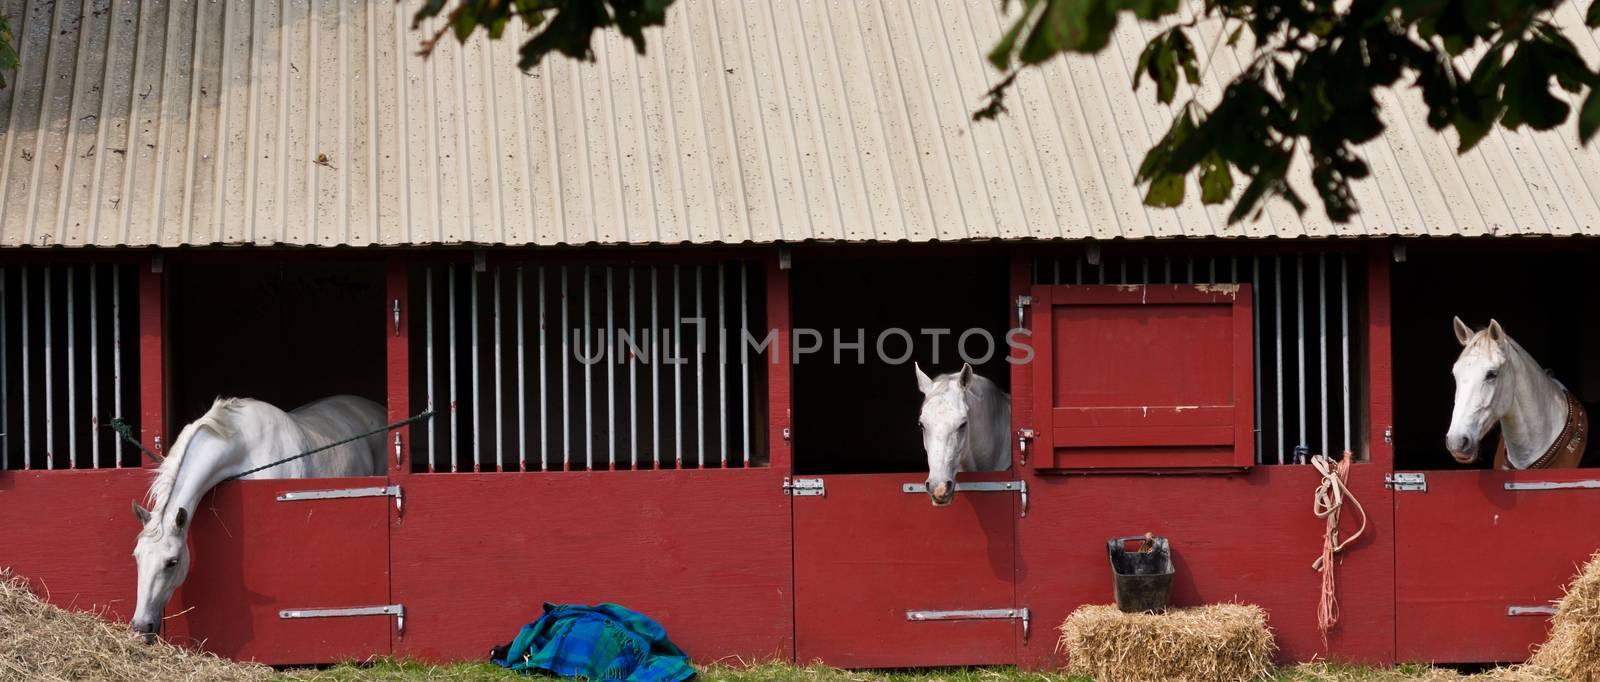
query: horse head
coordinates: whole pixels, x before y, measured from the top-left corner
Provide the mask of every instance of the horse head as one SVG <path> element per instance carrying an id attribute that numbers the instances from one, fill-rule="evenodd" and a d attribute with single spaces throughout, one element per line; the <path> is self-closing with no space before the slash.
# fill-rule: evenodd
<path id="1" fill-rule="evenodd" d="M 143 635 L 147 642 L 153 641 L 160 633 L 165 608 L 177 586 L 185 580 L 190 564 L 190 555 L 186 540 L 189 516 L 186 509 L 180 507 L 167 519 L 164 513 L 153 514 L 135 502 L 132 509 L 143 525 L 133 553 L 137 566 L 137 590 L 136 607 L 131 624 L 134 630 Z"/>
<path id="2" fill-rule="evenodd" d="M 1464 349 L 1452 367 L 1456 387 L 1451 422 L 1446 436 L 1447 448 L 1458 462 L 1469 465 L 1477 460 L 1480 441 L 1496 423 L 1512 409 L 1514 377 L 1504 376 L 1515 369 L 1507 345 L 1509 338 L 1497 321 L 1492 320 L 1485 330 L 1474 332 L 1457 317 L 1453 321 L 1455 334 Z"/>
<path id="3" fill-rule="evenodd" d="M 962 456 L 970 450 L 968 420 L 969 412 L 965 390 L 972 383 L 974 375 L 972 367 L 966 363 L 958 373 L 946 374 L 932 380 L 914 363 L 919 388 L 924 396 L 920 412 L 919 423 L 929 468 L 927 490 L 935 506 L 949 505 L 955 495 L 955 479 Z"/>

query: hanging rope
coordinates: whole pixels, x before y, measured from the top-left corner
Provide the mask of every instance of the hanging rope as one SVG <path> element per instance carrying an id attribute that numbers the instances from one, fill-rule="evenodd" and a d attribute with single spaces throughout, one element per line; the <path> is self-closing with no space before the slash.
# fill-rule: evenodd
<path id="1" fill-rule="evenodd" d="M 136 447 L 152 460 L 158 464 L 163 461 L 164 458 L 158 455 L 146 447 L 133 436 L 131 427 L 120 418 L 113 418 L 109 424 L 109 428 L 116 432 L 122 439 Z"/>
<path id="2" fill-rule="evenodd" d="M 1352 456 L 1347 450 L 1342 459 L 1335 461 L 1322 454 L 1314 455 L 1309 463 L 1321 474 L 1322 479 L 1314 495 L 1313 510 L 1315 516 L 1326 521 L 1322 554 L 1311 567 L 1322 574 L 1318 607 L 1317 622 L 1326 648 L 1328 633 L 1339 618 L 1334 575 L 1334 556 L 1363 534 L 1367 525 L 1367 516 L 1362 506 L 1348 488 L 1347 483 Z M 1347 498 L 1361 518 L 1359 529 L 1341 540 L 1339 526 L 1340 512 Z"/>
<path id="3" fill-rule="evenodd" d="M 434 416 L 434 410 L 430 408 L 408 418 L 373 430 L 331 443 L 288 457 L 279 459 L 223 479 L 219 483 L 237 479 L 324 451 L 328 450 L 378 434 L 387 432 Z M 159 464 L 163 459 L 149 450 L 132 435 L 131 428 L 120 419 L 113 419 L 110 426 L 115 431 L 126 441 L 137 447 Z"/>

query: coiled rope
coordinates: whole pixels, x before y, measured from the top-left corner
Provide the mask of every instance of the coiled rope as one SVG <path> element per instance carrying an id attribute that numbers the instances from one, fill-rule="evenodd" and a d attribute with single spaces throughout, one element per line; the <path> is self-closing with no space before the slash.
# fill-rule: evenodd
<path id="1" fill-rule="evenodd" d="M 1326 648 L 1328 631 L 1337 623 L 1339 615 L 1334 576 L 1334 555 L 1342 551 L 1363 534 L 1367 526 L 1367 515 L 1360 503 L 1348 488 L 1347 483 L 1352 456 L 1347 450 L 1341 460 L 1334 460 L 1322 454 L 1312 456 L 1310 463 L 1322 477 L 1314 496 L 1313 511 L 1315 516 L 1326 521 L 1322 553 L 1311 567 L 1322 574 L 1318 608 L 1317 623 Z M 1339 525 L 1341 508 L 1347 499 L 1360 516 L 1360 526 L 1353 534 L 1341 539 Z"/>

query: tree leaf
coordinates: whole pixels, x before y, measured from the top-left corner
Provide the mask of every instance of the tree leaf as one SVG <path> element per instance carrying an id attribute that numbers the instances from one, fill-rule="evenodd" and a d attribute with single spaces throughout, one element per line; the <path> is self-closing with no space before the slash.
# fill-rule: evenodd
<path id="1" fill-rule="evenodd" d="M 1169 208 L 1181 205 L 1185 192 L 1185 175 L 1180 173 L 1167 173 L 1158 176 L 1152 180 L 1143 203 L 1149 206 Z"/>
<path id="2" fill-rule="evenodd" d="M 1600 128 L 1600 89 L 1591 88 L 1585 100 L 1579 115 L 1579 137 L 1581 142 L 1586 144 Z"/>
<path id="3" fill-rule="evenodd" d="M 1219 204 L 1226 200 L 1231 194 L 1233 187 L 1233 179 L 1227 163 L 1218 153 L 1214 152 L 1205 157 L 1200 164 L 1199 180 L 1201 187 L 1203 203 L 1209 205 Z"/>

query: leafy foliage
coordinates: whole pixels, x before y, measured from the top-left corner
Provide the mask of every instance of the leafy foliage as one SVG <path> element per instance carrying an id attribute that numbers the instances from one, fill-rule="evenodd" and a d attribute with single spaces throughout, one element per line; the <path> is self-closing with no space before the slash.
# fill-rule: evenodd
<path id="1" fill-rule="evenodd" d="M 988 55 L 992 65 L 1006 73 L 974 117 L 998 117 L 1020 71 L 1067 53 L 1094 54 L 1104 49 L 1123 18 L 1163 22 L 1164 29 L 1148 42 L 1139 58 L 1132 87 L 1152 83 L 1157 101 L 1174 104 L 1183 81 L 1193 93 L 1206 70 L 1200 52 L 1214 53 L 1218 45 L 1196 47 L 1199 23 L 1222 21 L 1230 49 L 1248 32 L 1252 55 L 1239 74 L 1221 86 L 1221 97 L 1209 106 L 1191 99 L 1180 104 L 1168 132 L 1146 153 L 1137 176 L 1148 205 L 1170 207 L 1183 203 L 1191 173 L 1206 205 L 1234 201 L 1230 223 L 1258 214 L 1267 199 L 1280 198 L 1302 212 L 1308 204 L 1286 181 L 1299 152 L 1306 152 L 1313 186 L 1330 220 L 1346 223 L 1359 209 L 1350 186 L 1371 173 L 1358 148 L 1383 132 L 1378 90 L 1407 85 L 1418 89 L 1427 108 L 1427 123 L 1434 131 L 1454 130 L 1460 153 L 1471 149 L 1496 125 L 1547 130 L 1566 122 L 1581 95 L 1577 116 L 1579 139 L 1586 143 L 1600 128 L 1600 74 L 1585 63 L 1574 45 L 1548 22 L 1562 0 L 1300 0 L 1288 3 L 1259 0 L 1195 0 L 1189 17 L 1180 16 L 1180 0 L 995 0 L 1023 9 Z M 661 24 L 670 0 L 431 0 L 417 15 L 418 21 L 448 13 L 447 27 L 463 40 L 479 26 L 498 38 L 508 21 L 519 18 L 538 31 L 522 48 L 522 67 L 530 67 L 552 51 L 592 60 L 589 44 L 592 32 L 614 26 L 644 51 L 643 27 Z M 1585 15 L 1589 27 L 1600 26 L 1600 0 Z M 1462 72 L 1458 58 L 1470 52 L 1477 62 L 1469 74 Z M 1243 189 L 1235 193 L 1235 174 L 1243 177 Z"/>
<path id="2" fill-rule="evenodd" d="M 20 65 L 17 53 L 14 47 L 14 36 L 8 20 L 4 15 L 0 15 L 0 72 L 12 71 Z M 3 74 L 0 73 L 0 88 L 5 88 L 8 84 Z"/>

